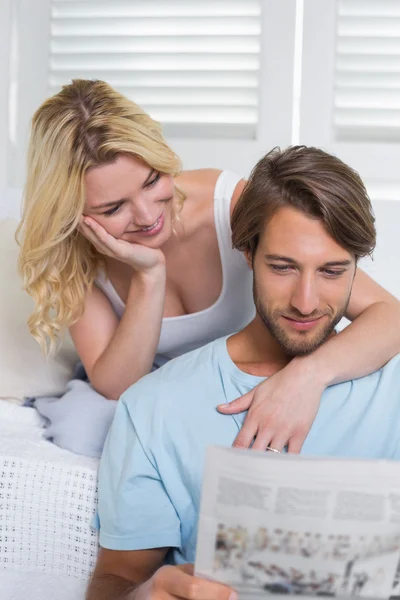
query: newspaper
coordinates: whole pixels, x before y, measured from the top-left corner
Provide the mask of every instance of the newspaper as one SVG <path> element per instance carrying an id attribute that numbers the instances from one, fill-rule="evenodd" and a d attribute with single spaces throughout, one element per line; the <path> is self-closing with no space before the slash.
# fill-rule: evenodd
<path id="1" fill-rule="evenodd" d="M 197 575 L 222 582 L 236 589 L 241 600 L 248 598 L 255 600 L 278 594 L 309 596 L 361 597 L 378 598 L 400 597 L 399 572 L 400 542 L 400 462 L 394 461 L 303 457 L 296 455 L 281 455 L 229 448 L 212 447 L 207 450 L 199 523 L 195 570 Z"/>

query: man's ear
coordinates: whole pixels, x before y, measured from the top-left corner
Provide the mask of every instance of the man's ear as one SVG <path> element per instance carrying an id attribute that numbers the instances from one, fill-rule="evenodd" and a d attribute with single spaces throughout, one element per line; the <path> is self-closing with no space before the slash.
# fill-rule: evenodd
<path id="1" fill-rule="evenodd" d="M 249 268 L 252 270 L 253 270 L 253 253 L 249 250 L 245 250 L 244 253 L 245 258 Z"/>

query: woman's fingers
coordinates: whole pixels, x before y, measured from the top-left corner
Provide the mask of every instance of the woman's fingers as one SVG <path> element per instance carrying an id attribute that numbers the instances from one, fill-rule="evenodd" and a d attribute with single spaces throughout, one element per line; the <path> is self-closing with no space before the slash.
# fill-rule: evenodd
<path id="1" fill-rule="evenodd" d="M 254 450 L 266 451 L 267 450 L 282 452 L 287 444 L 288 440 L 288 434 L 283 431 L 275 435 L 268 425 L 264 426 L 260 426 L 256 434 L 252 448 Z"/>
<path id="2" fill-rule="evenodd" d="M 94 246 L 100 253 L 113 258 L 119 258 L 119 241 L 107 232 L 99 225 L 92 220 L 90 221 L 90 225 L 86 223 L 86 219 L 81 222 L 80 229 L 82 233 Z"/>
<path id="3" fill-rule="evenodd" d="M 242 412 L 246 410 L 250 407 L 254 394 L 254 390 L 253 390 L 236 399 L 226 404 L 222 404 L 217 406 L 217 410 L 222 413 L 227 414 L 236 414 Z"/>
<path id="4" fill-rule="evenodd" d="M 99 239 L 89 227 L 83 224 L 79 226 L 79 229 L 82 234 L 96 249 L 99 252 L 106 255 L 110 255 L 111 254 L 109 250 L 105 245 L 101 243 Z"/>
<path id="5" fill-rule="evenodd" d="M 272 451 L 277 450 L 278 452 L 282 452 L 287 445 L 288 443 L 288 435 L 284 430 L 281 432 L 271 437 L 270 442 L 268 445 Z"/>
<path id="6" fill-rule="evenodd" d="M 101 226 L 97 222 L 92 219 L 88 217 L 84 217 L 83 222 L 84 226 L 91 232 L 93 238 L 102 244 L 109 251 L 115 253 L 118 248 L 118 241 Z"/>
<path id="7" fill-rule="evenodd" d="M 298 454 L 300 453 L 306 437 L 306 435 L 298 435 L 291 438 L 288 443 L 288 452 L 290 453 L 294 453 Z"/>
<path id="8" fill-rule="evenodd" d="M 256 450 L 265 451 L 267 447 L 271 445 L 270 443 L 271 441 L 272 433 L 267 429 L 263 430 L 265 431 L 259 430 L 258 430 L 255 437 L 254 442 L 251 449 Z"/>
<path id="9" fill-rule="evenodd" d="M 234 439 L 233 447 L 240 448 L 245 448 L 243 449 L 249 448 L 253 441 L 257 433 L 258 428 L 257 424 L 254 420 L 247 418 L 244 423 L 235 440 Z"/>

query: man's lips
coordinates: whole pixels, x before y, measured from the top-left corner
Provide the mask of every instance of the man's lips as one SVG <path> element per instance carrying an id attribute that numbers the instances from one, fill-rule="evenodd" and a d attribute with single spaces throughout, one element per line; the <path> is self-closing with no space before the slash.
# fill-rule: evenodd
<path id="1" fill-rule="evenodd" d="M 301 331 L 305 331 L 311 329 L 326 315 L 322 315 L 316 318 L 304 320 L 299 320 L 299 319 L 286 316 L 282 315 L 282 316 L 288 323 L 291 327 L 297 330 Z"/>

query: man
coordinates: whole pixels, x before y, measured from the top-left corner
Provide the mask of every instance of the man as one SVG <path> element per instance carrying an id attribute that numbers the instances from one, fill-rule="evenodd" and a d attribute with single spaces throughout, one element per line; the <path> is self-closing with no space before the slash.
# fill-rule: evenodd
<path id="1" fill-rule="evenodd" d="M 172 361 L 159 370 L 143 378 L 122 396 L 105 447 L 99 474 L 99 518 L 101 551 L 88 593 L 88 600 L 131 600 L 183 598 L 193 600 L 233 600 L 235 592 L 226 586 L 194 577 L 191 565 L 195 557 L 196 532 L 205 448 L 211 444 L 231 446 L 246 415 L 223 415 L 215 409 L 217 405 L 229 402 L 252 389 L 265 378 L 279 371 L 293 358 L 313 351 L 326 341 L 345 312 L 350 296 L 358 259 L 372 252 L 375 244 L 375 228 L 369 200 L 359 176 L 336 158 L 314 148 L 294 147 L 282 152 L 275 149 L 258 163 L 234 211 L 232 218 L 233 246 L 245 253 L 249 266 L 253 270 L 256 317 L 245 329 Z M 303 447 L 303 453 L 371 458 L 400 457 L 400 357 L 395 357 L 385 368 L 367 377 L 329 387 L 323 395 L 318 414 Z"/>

